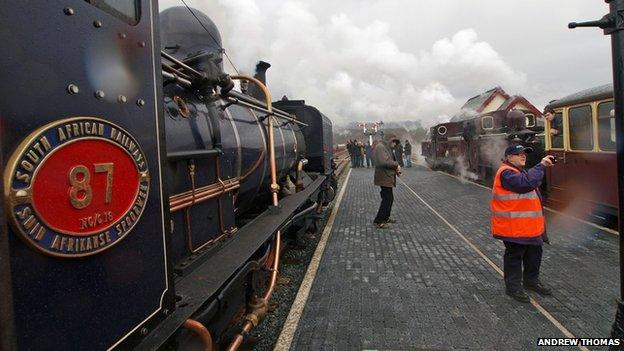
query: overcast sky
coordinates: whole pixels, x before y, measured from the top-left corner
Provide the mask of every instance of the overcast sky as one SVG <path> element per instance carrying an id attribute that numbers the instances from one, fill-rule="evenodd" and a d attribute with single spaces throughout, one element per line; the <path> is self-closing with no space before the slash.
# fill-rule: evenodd
<path id="1" fill-rule="evenodd" d="M 202 11 L 210 17 L 220 29 L 224 47 L 240 72 L 253 73 L 257 60 L 264 60 L 272 64 L 267 74 L 267 83 L 275 99 L 285 95 L 292 99 L 305 99 L 339 124 L 381 120 L 388 121 L 420 120 L 426 125 L 445 121 L 456 112 L 467 99 L 499 84 L 509 94 L 523 95 L 541 110 L 549 101 L 583 89 L 611 82 L 610 39 L 595 28 L 567 29 L 567 22 L 598 19 L 608 12 L 608 6 L 601 0 L 296 0 L 185 0 L 187 4 Z M 160 0 L 161 9 L 182 4 L 181 0 Z"/>

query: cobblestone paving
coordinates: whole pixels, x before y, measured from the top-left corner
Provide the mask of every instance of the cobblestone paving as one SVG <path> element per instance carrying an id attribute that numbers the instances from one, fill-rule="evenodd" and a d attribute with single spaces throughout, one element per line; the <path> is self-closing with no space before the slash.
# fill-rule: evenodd
<path id="1" fill-rule="evenodd" d="M 564 337 L 562 333 L 531 305 L 519 303 L 504 295 L 502 279 L 496 271 L 441 220 L 401 184 L 395 189 L 393 217 L 400 221 L 389 230 L 376 230 L 371 223 L 380 201 L 378 188 L 372 186 L 372 170 L 354 168 L 305 309 L 291 346 L 292 350 L 359 350 L 363 349 L 426 350 L 470 349 L 475 350 L 533 350 L 538 337 Z M 617 240 L 609 234 L 600 233 L 593 227 L 549 217 L 549 229 L 554 244 L 546 248 L 542 272 L 544 279 L 554 287 L 556 296 L 537 300 L 578 337 L 607 336 L 613 316 L 615 299 L 617 295 Z M 498 265 L 502 266 L 502 243 L 489 237 L 488 191 L 422 168 L 407 169 L 402 179 Z"/>
<path id="2" fill-rule="evenodd" d="M 542 298 L 537 294 L 537 301 L 577 337 L 608 337 L 614 317 L 617 304 L 619 280 L 618 245 L 617 236 L 566 217 L 547 211 L 547 228 L 552 245 L 545 245 L 540 279 L 554 289 L 554 296 Z M 500 241 L 492 239 L 489 230 L 489 202 L 491 191 L 470 183 L 463 183 L 446 175 L 421 168 L 409 173 L 402 179 L 428 203 L 442 215 L 502 269 L 502 255 L 505 249 Z"/>

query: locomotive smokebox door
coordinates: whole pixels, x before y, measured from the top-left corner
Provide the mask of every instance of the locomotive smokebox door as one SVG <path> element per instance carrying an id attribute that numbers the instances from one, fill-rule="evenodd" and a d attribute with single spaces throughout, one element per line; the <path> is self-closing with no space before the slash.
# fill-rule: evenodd
<path id="1" fill-rule="evenodd" d="M 0 251 L 1 272 L 8 272 L 12 285 L 10 301 L 6 296 L 0 304 L 1 321 L 12 317 L 13 341 L 19 350 L 49 350 L 130 348 L 173 308 L 171 269 L 167 264 L 168 215 L 163 201 L 161 161 L 164 155 L 162 122 L 160 46 L 154 24 L 158 22 L 156 0 L 95 0 L 37 1 L 16 1 L 0 8 L 3 26 L 0 37 L 3 47 L 0 75 L 0 138 L 2 154 L 4 222 Z"/>

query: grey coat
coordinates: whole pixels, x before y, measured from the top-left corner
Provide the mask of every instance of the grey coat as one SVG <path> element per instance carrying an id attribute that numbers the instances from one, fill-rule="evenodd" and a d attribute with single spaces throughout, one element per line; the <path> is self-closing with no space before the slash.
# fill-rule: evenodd
<path id="1" fill-rule="evenodd" d="M 374 185 L 386 187 L 396 187 L 396 170 L 399 165 L 395 159 L 392 150 L 385 141 L 381 141 L 375 146 L 374 157 L 375 170 L 374 177 Z"/>

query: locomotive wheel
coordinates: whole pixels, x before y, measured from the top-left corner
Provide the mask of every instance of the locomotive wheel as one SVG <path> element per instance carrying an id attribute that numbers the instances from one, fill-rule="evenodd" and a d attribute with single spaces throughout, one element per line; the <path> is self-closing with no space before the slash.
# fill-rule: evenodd
<path id="1" fill-rule="evenodd" d="M 337 186 L 335 186 L 332 184 L 328 189 L 323 192 L 323 200 L 322 205 L 325 206 L 329 205 L 329 204 L 335 197 L 335 190 Z"/>

